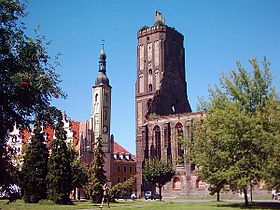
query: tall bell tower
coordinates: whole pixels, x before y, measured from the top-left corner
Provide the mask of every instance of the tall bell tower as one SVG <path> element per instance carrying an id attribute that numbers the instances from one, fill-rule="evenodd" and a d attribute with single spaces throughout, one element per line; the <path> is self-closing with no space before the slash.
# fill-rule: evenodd
<path id="1" fill-rule="evenodd" d="M 152 27 L 144 27 L 139 30 L 137 34 L 138 41 L 137 52 L 137 76 L 135 88 L 136 128 L 136 141 L 137 171 L 137 193 L 141 193 L 144 189 L 142 183 L 142 170 L 145 160 L 150 152 L 147 148 L 147 142 L 154 140 L 149 138 L 149 121 L 158 116 L 169 116 L 178 114 L 187 113 L 192 111 L 188 100 L 187 91 L 187 87 L 185 71 L 185 61 L 184 36 L 174 28 L 166 25 L 163 17 L 160 12 L 156 11 L 155 22 Z M 164 141 L 160 143 L 164 145 Z"/>
<path id="2" fill-rule="evenodd" d="M 95 143 L 98 137 L 102 137 L 103 150 L 105 154 L 105 160 L 104 169 L 106 172 L 107 181 L 110 182 L 111 172 L 112 153 L 111 149 L 110 130 L 111 106 L 111 87 L 109 83 L 109 80 L 106 74 L 106 54 L 104 48 L 104 43 L 102 46 L 99 56 L 99 69 L 97 78 L 95 84 L 92 88 L 92 113 L 90 122 L 93 133 Z"/>

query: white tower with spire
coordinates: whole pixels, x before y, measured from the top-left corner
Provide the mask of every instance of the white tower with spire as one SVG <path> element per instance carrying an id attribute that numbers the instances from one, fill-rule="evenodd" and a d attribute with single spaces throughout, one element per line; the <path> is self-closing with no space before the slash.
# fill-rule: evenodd
<path id="1" fill-rule="evenodd" d="M 106 74 L 106 54 L 104 48 L 104 43 L 102 46 L 99 56 L 99 70 L 97 78 L 95 84 L 92 88 L 92 113 L 90 122 L 93 133 L 94 139 L 95 142 L 101 136 L 103 145 L 103 150 L 106 156 L 105 159 L 104 171 L 105 169 L 108 181 L 110 181 L 111 167 L 111 150 L 110 131 L 110 127 L 111 105 L 111 87 L 109 83 L 109 80 Z"/>

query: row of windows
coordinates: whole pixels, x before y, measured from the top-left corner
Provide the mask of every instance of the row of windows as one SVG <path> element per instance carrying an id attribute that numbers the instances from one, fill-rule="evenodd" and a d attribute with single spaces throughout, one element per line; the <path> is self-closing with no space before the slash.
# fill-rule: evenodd
<path id="1" fill-rule="evenodd" d="M 121 178 L 121 177 L 117 177 L 117 181 L 116 179 L 117 183 L 124 182 L 128 179 L 126 177 L 123 177 L 122 181 Z"/>
<path id="2" fill-rule="evenodd" d="M 132 173 L 136 171 L 136 167 L 131 167 L 133 166 L 127 167 L 128 166 L 123 166 L 123 171 L 124 173 L 128 172 L 128 168 L 129 170 L 129 172 Z M 117 169 L 118 172 L 121 172 L 121 166 L 118 166 Z"/>
<path id="3" fill-rule="evenodd" d="M 146 139 L 145 158 L 161 158 L 162 147 L 161 142 L 162 144 L 161 134 L 161 130 L 159 126 L 155 126 L 153 129 L 152 140 L 150 143 L 148 138 Z M 185 150 L 185 147 L 183 143 L 184 139 L 183 127 L 181 123 L 177 123 L 175 127 L 175 133 L 176 137 L 175 137 L 177 144 L 177 154 L 176 163 L 181 164 L 184 159 L 183 158 Z M 166 128 L 164 128 L 163 133 L 164 142 L 163 142 L 166 147 L 167 145 L 167 157 L 168 159 L 172 158 L 171 155 L 171 139 L 170 134 Z M 191 136 L 190 135 L 190 128 L 191 127 L 187 126 L 187 136 L 188 140 Z"/>

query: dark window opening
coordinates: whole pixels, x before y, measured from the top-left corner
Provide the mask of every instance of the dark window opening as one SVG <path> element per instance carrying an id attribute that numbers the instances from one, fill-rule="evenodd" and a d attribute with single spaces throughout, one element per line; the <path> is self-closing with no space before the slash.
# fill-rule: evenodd
<path id="1" fill-rule="evenodd" d="M 191 166 L 191 171 L 194 171 L 195 169 L 195 164 L 192 163 Z"/>
<path id="2" fill-rule="evenodd" d="M 154 134 L 156 146 L 155 151 L 156 149 L 155 153 L 155 156 L 160 159 L 161 157 L 161 135 L 160 128 L 157 126 L 154 130 Z"/>
<path id="3" fill-rule="evenodd" d="M 148 73 L 149 71 L 149 74 L 152 74 L 152 69 L 149 69 Z"/>
<path id="4" fill-rule="evenodd" d="M 108 111 L 104 110 L 104 120 L 107 120 L 107 112 Z"/>
<path id="5" fill-rule="evenodd" d="M 97 102 L 98 96 L 98 94 L 96 94 L 95 97 L 95 102 Z"/>
<path id="6" fill-rule="evenodd" d="M 124 166 L 124 172 L 126 172 L 126 166 Z"/>
<path id="7" fill-rule="evenodd" d="M 153 89 L 152 84 L 149 84 L 149 88 L 148 86 L 149 92 L 152 92 Z"/>
<path id="8" fill-rule="evenodd" d="M 147 40 L 149 40 L 149 37 L 147 37 Z"/>

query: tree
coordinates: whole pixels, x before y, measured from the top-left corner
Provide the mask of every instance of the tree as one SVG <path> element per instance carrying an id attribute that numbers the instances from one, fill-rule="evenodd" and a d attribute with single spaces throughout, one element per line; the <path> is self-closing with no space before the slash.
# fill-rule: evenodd
<path id="1" fill-rule="evenodd" d="M 244 69 L 240 62 L 237 62 L 238 71 L 230 71 L 229 74 L 223 74 L 221 80 L 221 89 L 217 86 L 213 89 L 209 89 L 210 93 L 209 102 L 202 104 L 206 116 L 203 123 L 194 125 L 194 144 L 193 151 L 196 163 L 200 165 L 202 177 L 211 184 L 215 185 L 218 189 L 222 189 L 222 185 L 228 184 L 233 191 L 240 190 L 244 193 L 245 205 L 248 205 L 248 199 L 247 195 L 249 186 L 252 187 L 252 183 L 259 180 L 264 177 L 265 172 L 265 166 L 270 152 L 267 148 L 271 141 L 270 135 L 266 135 L 268 130 L 266 119 L 264 116 L 266 112 L 266 107 L 269 101 L 275 101 L 276 99 L 274 90 L 271 84 L 272 80 L 271 74 L 269 68 L 269 63 L 265 58 L 263 64 L 263 71 L 260 67 L 256 59 L 251 59 L 250 62 L 254 70 L 252 75 Z"/>
<path id="2" fill-rule="evenodd" d="M 213 145 L 216 142 L 212 141 L 207 141 L 206 130 L 206 122 L 202 119 L 194 121 L 192 128 L 193 134 L 195 140 L 191 142 L 188 142 L 188 146 L 190 146 L 190 153 L 191 160 L 195 163 L 199 163 L 198 168 L 196 171 L 198 177 L 210 184 L 209 190 L 211 195 L 217 194 L 217 201 L 220 201 L 220 192 L 224 187 L 227 182 L 225 178 L 224 171 L 220 169 L 224 166 L 224 162 L 227 161 L 227 157 L 223 154 L 218 152 L 217 148 Z"/>
<path id="3" fill-rule="evenodd" d="M 46 146 L 45 141 L 41 127 L 38 121 L 35 126 L 31 140 L 27 147 L 22 168 L 22 179 L 21 184 L 23 192 L 23 198 L 25 202 L 30 203 L 36 203 L 40 200 L 46 198 L 47 194 L 47 182 L 46 178 L 48 169 L 47 170 L 48 156 L 48 150 Z"/>
<path id="4" fill-rule="evenodd" d="M 43 36 L 36 35 L 36 37 L 32 38 L 26 35 L 24 24 L 20 21 L 25 15 L 25 5 L 21 4 L 19 0 L 1 0 L 0 3 L 0 89 L 0 120 L 1 124 L 0 129 L 0 187 L 8 189 L 9 184 L 13 182 L 13 175 L 7 172 L 17 170 L 13 166 L 9 158 L 11 155 L 7 153 L 6 147 L 8 135 L 13 128 L 15 124 L 19 127 L 28 127 L 36 113 L 41 113 L 44 117 L 48 112 L 50 107 L 50 101 L 54 98 L 66 96 L 57 85 L 60 84 L 59 75 L 55 73 L 56 61 L 52 65 L 51 60 L 47 53 L 45 41 Z"/>
<path id="5" fill-rule="evenodd" d="M 72 180 L 71 155 L 65 141 L 66 139 L 66 132 L 63 127 L 62 116 L 61 114 L 55 128 L 55 138 L 52 143 L 51 150 L 51 155 L 48 164 L 48 173 L 47 177 L 48 183 L 48 196 L 54 203 L 59 204 L 70 204 L 71 202 L 69 195 L 72 189 Z"/>
<path id="6" fill-rule="evenodd" d="M 84 186 L 87 181 L 87 173 L 86 168 L 81 162 L 80 158 L 79 158 L 77 153 L 72 145 L 69 145 L 70 158 L 71 164 L 72 184 L 72 191 L 73 189 L 75 193 L 76 192 L 76 188 L 80 188 Z"/>
<path id="7" fill-rule="evenodd" d="M 280 174 L 280 105 L 279 100 L 273 100 L 268 103 L 267 104 L 267 109 L 266 107 L 267 112 L 260 117 L 264 117 L 267 124 L 263 126 L 267 127 L 266 131 L 264 135 L 271 139 L 266 146 L 266 150 L 268 150 L 269 151 L 267 164 L 264 166 L 265 170 L 265 178 L 268 189 L 274 189 L 278 191 L 280 191 L 280 178 L 279 180 Z"/>
<path id="8" fill-rule="evenodd" d="M 119 197 L 121 195 L 126 195 L 131 194 L 133 185 L 135 184 L 136 179 L 135 175 L 124 182 L 120 183 L 119 183 L 115 185 L 111 188 L 109 193 L 110 197 L 110 200 L 115 201 L 115 199 Z"/>
<path id="9" fill-rule="evenodd" d="M 142 173 L 143 173 L 143 177 L 147 182 L 151 183 L 157 187 L 159 188 L 160 200 L 162 199 L 162 188 L 166 183 L 170 181 L 175 174 L 175 171 L 173 167 L 172 163 L 157 159 L 152 159 L 145 162 L 145 164 Z"/>
<path id="10" fill-rule="evenodd" d="M 95 143 L 93 152 L 94 156 L 93 162 L 91 164 L 88 170 L 88 181 L 86 185 L 86 188 L 87 194 L 93 202 L 97 203 L 101 202 L 103 194 L 103 186 L 106 182 L 106 178 L 104 169 L 103 168 L 105 162 L 104 157 L 105 155 L 102 149 L 102 138 L 99 137 Z"/>

